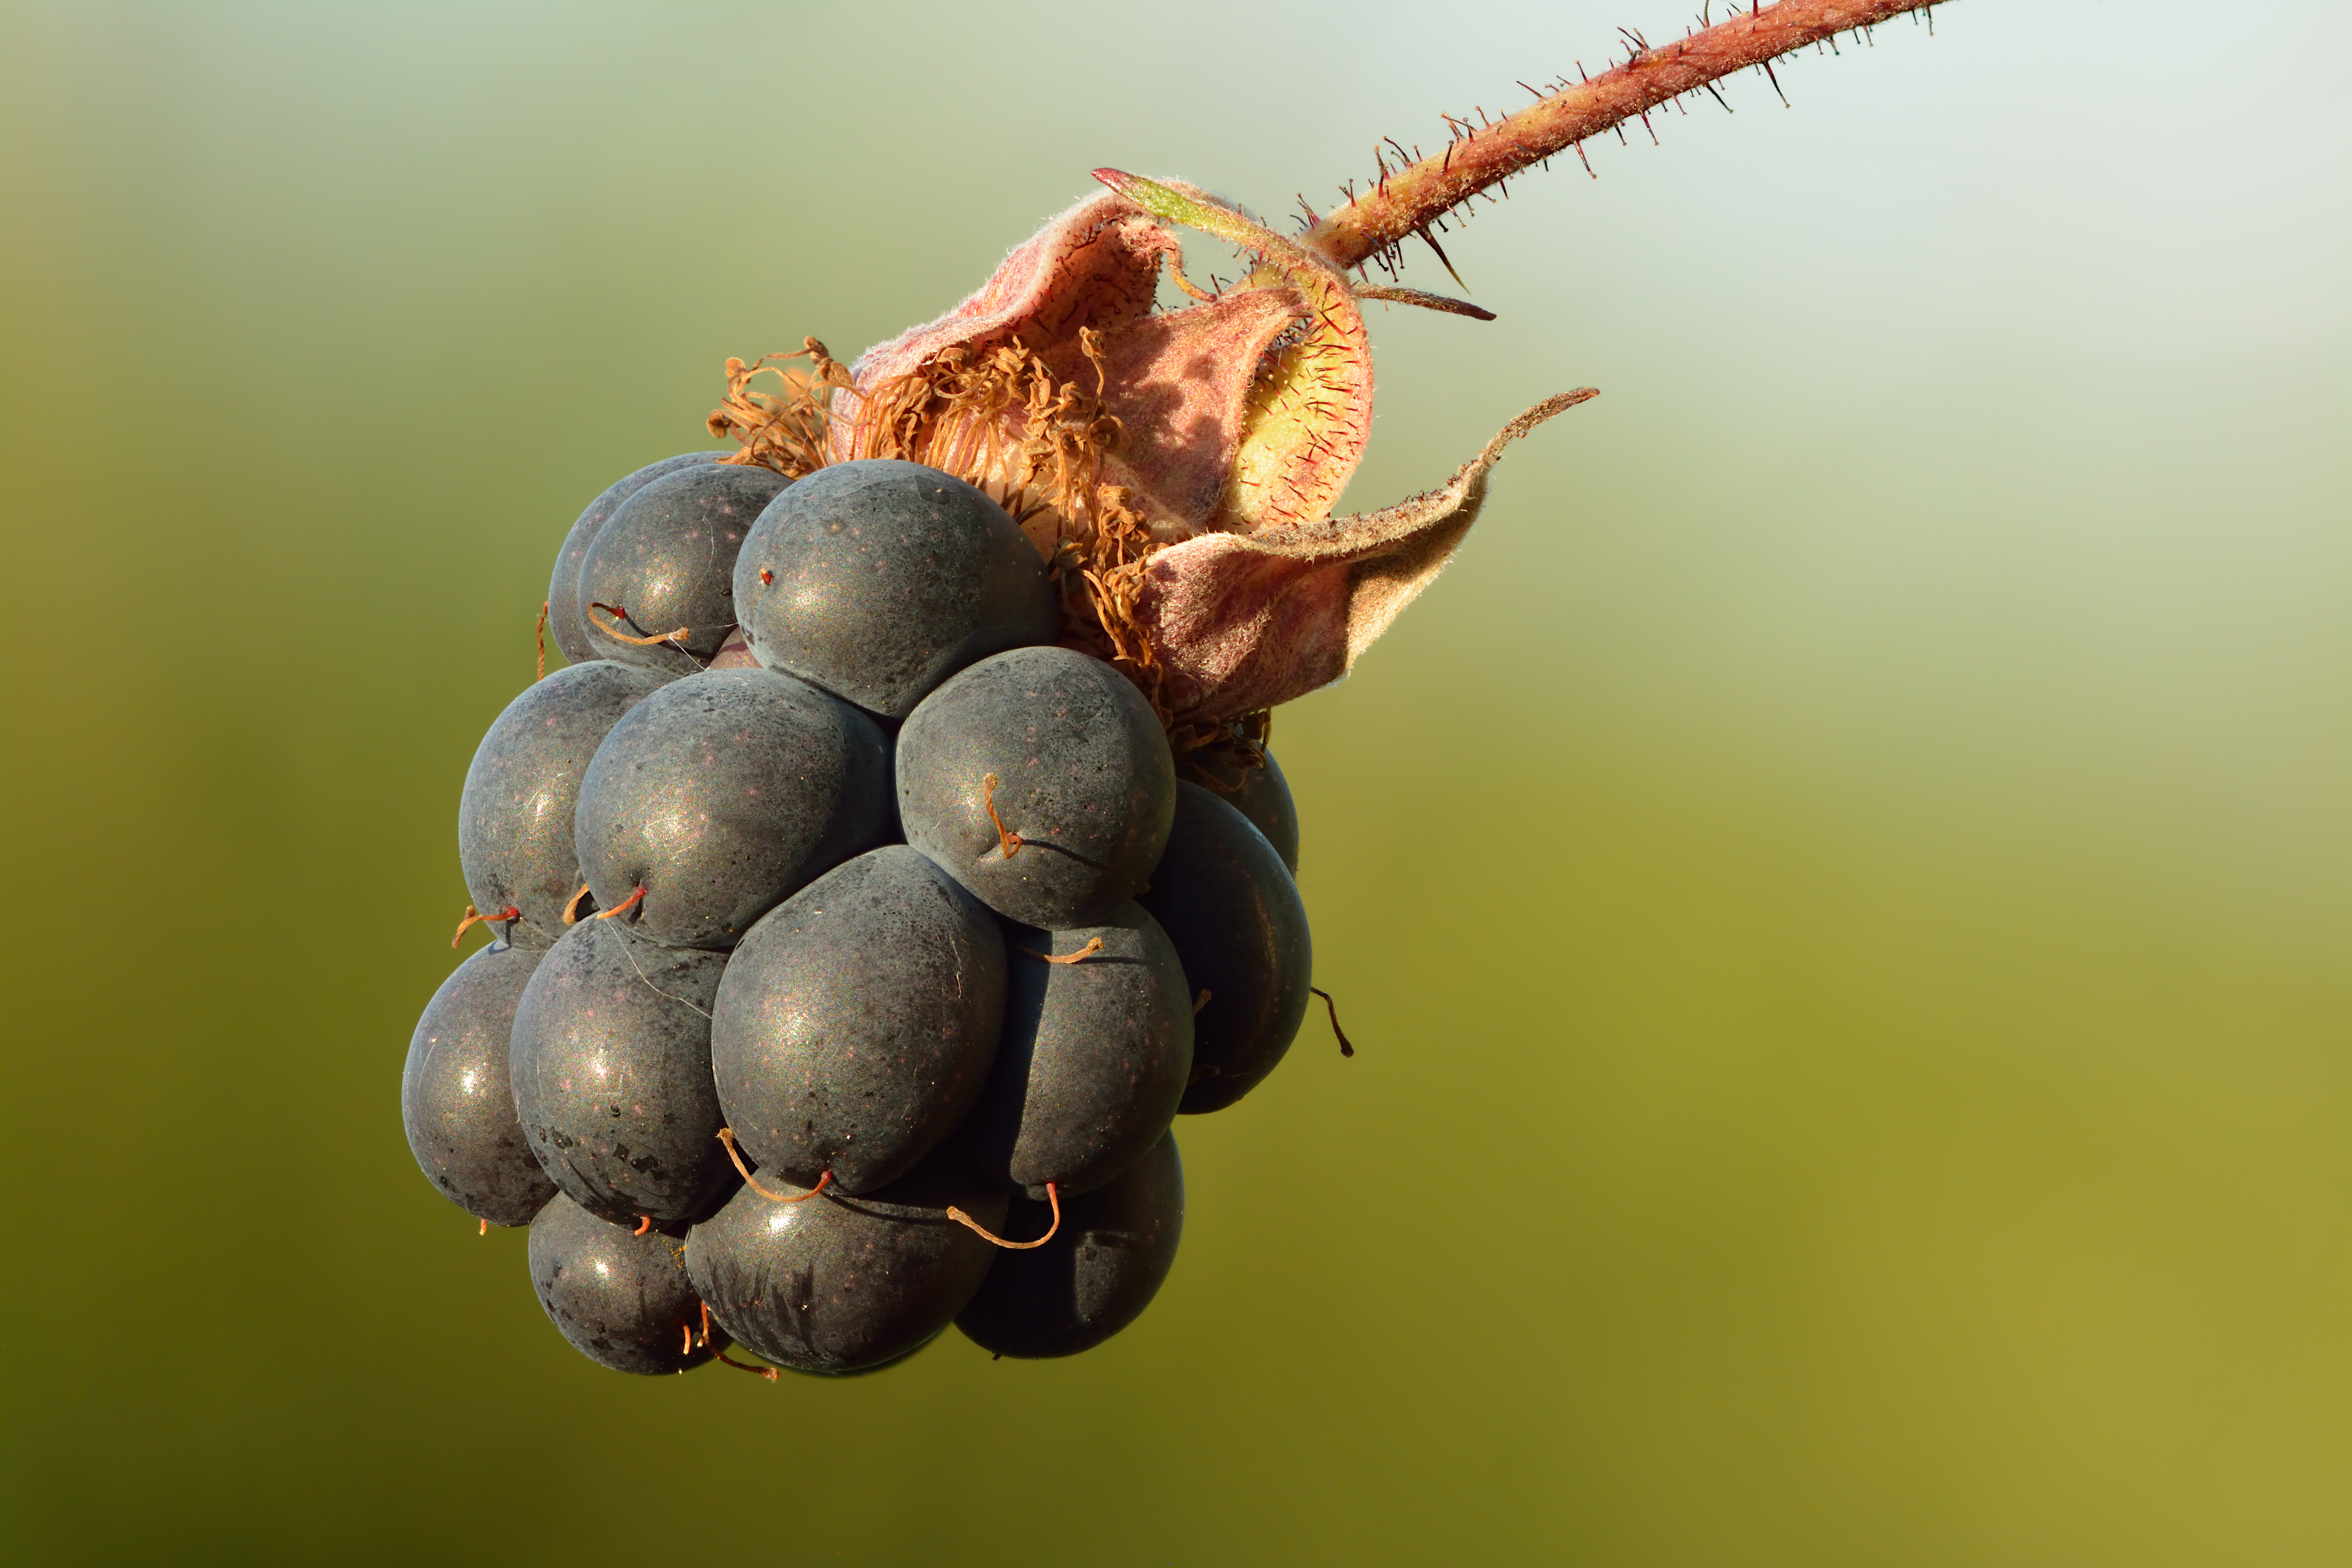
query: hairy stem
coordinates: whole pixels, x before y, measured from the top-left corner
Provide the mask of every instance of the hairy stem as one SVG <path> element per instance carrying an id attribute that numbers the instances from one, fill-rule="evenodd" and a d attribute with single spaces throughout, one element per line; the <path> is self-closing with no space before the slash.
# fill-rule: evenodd
<path id="1" fill-rule="evenodd" d="M 1760 66 L 1783 54 L 1910 12 L 1925 10 L 1942 0 L 1777 0 L 1671 43 L 1644 48 L 1599 76 L 1562 87 L 1504 120 L 1475 127 L 1448 118 L 1454 140 L 1440 153 L 1381 175 L 1374 186 L 1310 226 L 1301 241 L 1343 269 L 1359 267 L 1417 233 L 1428 239 L 1428 226 L 1473 195 L 1539 161 L 1735 71 Z"/>

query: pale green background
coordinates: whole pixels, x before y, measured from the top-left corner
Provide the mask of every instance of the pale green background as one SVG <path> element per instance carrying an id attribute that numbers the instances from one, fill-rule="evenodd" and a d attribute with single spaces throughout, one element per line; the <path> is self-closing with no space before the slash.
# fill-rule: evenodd
<path id="1" fill-rule="evenodd" d="M 1376 309 L 1381 416 L 1352 505 L 1433 484 L 1524 405 L 1584 382 L 1605 392 L 1514 452 L 1460 561 L 1344 686 L 1283 712 L 1276 739 L 1300 799 L 1318 966 L 1361 1049 L 1342 1062 L 1319 1022 L 1246 1105 L 1181 1131 L 1192 1197 L 1183 1257 L 1150 1316 L 1103 1352 L 1063 1364 L 994 1363 L 959 1340 L 871 1381 L 625 1380 L 581 1362 L 541 1318 L 514 1233 L 480 1240 L 410 1166 L 394 1106 L 400 1061 L 461 903 L 451 818 L 473 741 L 530 673 L 530 624 L 569 517 L 611 478 L 701 440 L 721 361 L 823 336 L 845 354 L 950 304 L 1103 163 L 1186 176 L 1273 213 L 1368 170 L 1375 134 L 1436 146 L 1438 118 L 1606 57 L 1618 22 L 1672 36 L 1681 8 L 1631 0 L 1303 5 L 0 6 L 0 504 L 11 648 L 5 726 L 5 1554 L 23 1563 L 154 1560 L 945 1563 L 2314 1564 L 2352 1561 L 2352 663 L 2347 628 L 2352 161 L 2339 6 L 1969 1 L 1780 71 L 1792 110 L 1750 77 L 1591 158 L 1521 181 L 1448 246 L 1496 325 Z"/>

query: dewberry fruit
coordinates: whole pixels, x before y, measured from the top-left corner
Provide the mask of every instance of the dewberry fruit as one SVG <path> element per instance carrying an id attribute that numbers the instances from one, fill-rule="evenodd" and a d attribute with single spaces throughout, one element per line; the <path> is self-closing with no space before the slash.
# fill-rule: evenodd
<path id="1" fill-rule="evenodd" d="M 1045 1182 L 1056 1182 L 1065 1199 L 1118 1177 L 1160 1138 L 1177 1110 L 1192 1064 L 1192 997 L 1174 948 L 1151 916 L 1130 902 L 1101 925 L 1051 933 L 1016 926 L 1007 931 L 1009 994 L 1005 1029 L 988 1088 L 968 1125 L 967 1137 L 982 1171 L 1042 1200 Z"/>
<path id="2" fill-rule="evenodd" d="M 1148 702 L 1127 679 L 1102 660 L 1059 647 L 1011 651 L 982 661 L 941 686 L 907 720 L 897 742 L 899 816 L 908 843 L 929 856 L 983 902 L 1011 920 L 1043 929 L 1063 930 L 1101 922 L 1144 884 L 1166 841 L 1174 804 L 1174 764 L 1166 734 Z"/>
<path id="3" fill-rule="evenodd" d="M 611 641 L 589 626 L 582 614 L 583 603 L 580 594 L 581 567 L 598 531 L 620 506 L 649 482 L 686 468 L 714 464 L 730 454 L 721 450 L 684 454 L 642 468 L 608 487 L 579 514 L 562 543 L 551 579 L 547 602 L 548 626 L 566 660 L 574 664 L 608 656 L 598 645 Z"/>
<path id="4" fill-rule="evenodd" d="M 574 1201 L 604 1220 L 631 1226 L 645 1218 L 656 1226 L 689 1223 L 713 1209 L 737 1178 L 716 1135 L 723 1123 L 709 1069 L 709 1007 L 726 963 L 724 953 L 662 946 L 613 921 L 591 920 L 577 924 L 541 961 L 515 1012 L 509 1058 L 516 1111 L 541 1167 Z"/>
<path id="5" fill-rule="evenodd" d="M 438 987 L 414 1032 L 402 1079 L 401 1108 L 409 1145 L 422 1171 L 446 1196 L 477 1218 L 503 1226 L 526 1225 L 555 1191 L 527 1144 L 513 1102 L 509 1081 L 509 1039 L 518 1003 L 543 955 L 532 950 L 500 944 L 476 952 Z"/>
<path id="6" fill-rule="evenodd" d="M 1179 1106 L 1183 1114 L 1217 1110 L 1239 1100 L 1276 1067 L 1298 1029 L 1309 999 L 1313 958 L 1307 916 L 1292 879 L 1270 844 L 1233 805 L 1199 785 L 1181 782 L 1169 844 L 1139 903 L 1158 920 L 1172 942 L 1195 994 L 1193 1080 Z"/>
<path id="7" fill-rule="evenodd" d="M 827 1172 L 845 1193 L 863 1193 L 895 1180 L 940 1145 L 967 1116 L 986 1082 L 1004 1019 L 1005 955 L 997 921 L 934 864 L 905 846 L 888 846 L 853 859 L 808 886 L 760 921 L 733 954 L 713 1007 L 712 1061 L 719 1095 L 735 1138 L 760 1165 L 809 1184 Z"/>
<path id="8" fill-rule="evenodd" d="M 721 949 L 732 946 L 763 913 L 814 878 L 890 835 L 889 752 L 871 718 L 794 678 L 759 668 L 711 669 L 665 687 L 632 710 L 610 732 L 585 771 L 574 821 L 578 864 L 602 910 L 623 912 L 635 929 L 667 944 Z"/>
<path id="9" fill-rule="evenodd" d="M 879 715 L 902 719 L 940 682 L 980 658 L 1011 647 L 1053 643 L 1058 634 L 1055 597 L 1036 552 L 1010 515 L 971 485 L 935 469 L 899 460 L 874 459 L 833 464 L 792 485 L 761 513 L 736 561 L 734 602 L 751 647 L 762 664 L 808 679 Z"/>

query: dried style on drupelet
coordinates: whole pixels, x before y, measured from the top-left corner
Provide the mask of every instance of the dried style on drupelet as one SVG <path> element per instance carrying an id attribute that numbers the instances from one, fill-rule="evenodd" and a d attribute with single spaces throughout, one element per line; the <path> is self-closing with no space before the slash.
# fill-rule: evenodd
<path id="1" fill-rule="evenodd" d="M 687 453 L 635 470 L 592 500 L 562 540 L 541 616 L 541 676 L 491 726 L 465 780 L 458 837 L 474 923 L 496 936 L 441 986 L 416 1028 L 402 1085 L 403 1119 L 418 1164 L 480 1226 L 529 1225 L 533 1287 L 562 1335 L 601 1365 L 650 1375 L 719 1361 L 762 1373 L 859 1374 L 903 1362 L 952 1324 L 995 1356 L 1066 1356 L 1102 1343 L 1141 1314 L 1172 1267 L 1184 1209 L 1174 1118 L 1227 1109 L 1266 1079 L 1319 996 L 1345 1056 L 1335 1005 L 1313 982 L 1295 801 L 1267 747 L 1272 708 L 1342 677 L 1460 545 L 1507 445 L 1594 392 L 1561 392 L 1524 411 L 1444 484 L 1381 511 L 1331 515 L 1370 433 L 1373 384 L 1363 300 L 1493 318 L 1466 302 L 1386 283 L 1416 237 L 1453 273 L 1436 237 L 1514 174 L 1728 74 L 1924 5 L 1921 0 L 1781 0 L 1655 48 L 1634 35 L 1622 64 L 1551 85 L 1515 115 L 1454 119 L 1437 154 L 1386 142 L 1376 180 L 1290 237 L 1187 184 L 1096 170 L 1104 189 L 1052 220 L 956 309 L 843 365 L 811 338 L 800 354 L 728 363 L 728 395 L 708 424 L 734 451 Z M 1185 273 L 1179 228 L 1208 235 L 1247 256 L 1240 280 L 1203 289 Z M 571 666 L 544 673 L 548 631 Z"/>

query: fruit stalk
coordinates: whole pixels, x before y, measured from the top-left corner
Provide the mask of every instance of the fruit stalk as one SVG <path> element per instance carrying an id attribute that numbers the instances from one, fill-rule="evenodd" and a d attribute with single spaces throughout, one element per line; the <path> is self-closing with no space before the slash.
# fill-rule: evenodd
<path id="1" fill-rule="evenodd" d="M 1769 67 L 1773 58 L 1907 13 L 1929 10 L 1942 0 L 1780 0 L 1654 48 L 1629 33 L 1634 51 L 1627 60 L 1591 79 L 1562 84 L 1536 102 L 1496 122 L 1475 126 L 1447 117 L 1452 141 L 1439 153 L 1391 171 L 1385 162 L 1374 185 L 1311 226 L 1301 241 L 1341 269 L 1357 268 L 1393 252 L 1404 238 L 1417 234 L 1433 243 L 1429 227 L 1471 197 L 1538 162 L 1743 68 Z"/>

